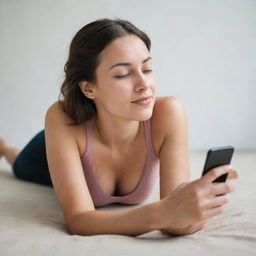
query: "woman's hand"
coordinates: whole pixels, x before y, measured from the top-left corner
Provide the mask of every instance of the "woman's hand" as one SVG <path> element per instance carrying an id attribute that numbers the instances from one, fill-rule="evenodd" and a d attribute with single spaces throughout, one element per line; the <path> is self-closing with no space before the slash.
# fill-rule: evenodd
<path id="1" fill-rule="evenodd" d="M 213 183 L 214 180 L 225 173 L 229 173 L 235 171 L 226 165 L 214 168 L 199 179 L 192 182 L 180 184 L 172 193 L 161 200 L 159 217 L 161 218 L 161 231 L 176 235 L 184 235 L 191 234 L 201 229 L 207 220 L 208 219 L 223 212 L 223 207 L 228 201 L 225 194 L 232 192 L 234 190 L 234 186 L 225 182 L 217 183 Z"/>

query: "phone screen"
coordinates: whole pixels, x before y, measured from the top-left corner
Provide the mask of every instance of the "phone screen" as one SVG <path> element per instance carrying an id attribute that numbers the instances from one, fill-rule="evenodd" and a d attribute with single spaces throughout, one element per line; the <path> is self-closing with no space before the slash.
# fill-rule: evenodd
<path id="1" fill-rule="evenodd" d="M 221 147 L 218 147 L 209 149 L 207 155 L 203 170 L 202 176 L 207 173 L 207 172 L 213 168 L 223 165 L 226 165 L 231 163 L 232 156 L 234 151 L 234 147 L 232 146 L 225 146 Z M 225 174 L 219 177 L 215 180 L 212 182 L 225 182 L 228 174 Z"/>

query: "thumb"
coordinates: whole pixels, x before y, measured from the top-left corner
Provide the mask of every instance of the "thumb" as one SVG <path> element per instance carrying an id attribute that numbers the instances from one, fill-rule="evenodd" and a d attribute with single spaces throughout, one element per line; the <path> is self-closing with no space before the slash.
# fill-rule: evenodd
<path id="1" fill-rule="evenodd" d="M 234 179 L 238 178 L 238 174 L 236 170 L 231 170 L 229 173 L 227 178 L 230 179 Z"/>
<path id="2" fill-rule="evenodd" d="M 232 168 L 231 165 L 221 165 L 223 166 L 219 166 L 212 169 L 204 175 L 201 179 L 203 182 L 203 183 L 207 184 L 211 183 L 219 177 L 230 172 L 231 170 L 232 172 Z"/>

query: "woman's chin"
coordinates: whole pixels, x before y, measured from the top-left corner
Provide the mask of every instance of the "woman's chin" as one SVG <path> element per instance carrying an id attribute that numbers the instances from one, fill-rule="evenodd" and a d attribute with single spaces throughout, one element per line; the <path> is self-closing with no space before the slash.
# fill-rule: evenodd
<path id="1" fill-rule="evenodd" d="M 140 115 L 134 116 L 133 120 L 140 121 L 144 121 L 149 120 L 152 116 L 153 111 L 149 111 L 148 113 L 144 113 Z"/>

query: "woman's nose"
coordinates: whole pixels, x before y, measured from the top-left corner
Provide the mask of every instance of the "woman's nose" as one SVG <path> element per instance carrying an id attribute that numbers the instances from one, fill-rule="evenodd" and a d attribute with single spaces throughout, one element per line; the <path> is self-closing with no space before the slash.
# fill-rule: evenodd
<path id="1" fill-rule="evenodd" d="M 149 88 L 151 84 L 150 79 L 143 74 L 139 74 L 136 81 L 136 86 L 137 90 L 145 89 Z"/>

